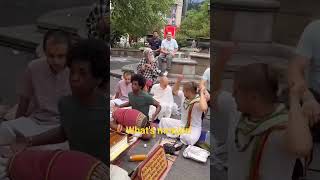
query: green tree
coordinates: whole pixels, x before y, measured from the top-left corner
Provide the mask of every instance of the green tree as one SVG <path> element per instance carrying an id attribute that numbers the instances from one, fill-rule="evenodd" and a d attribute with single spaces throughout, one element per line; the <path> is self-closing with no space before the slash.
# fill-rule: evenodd
<path id="1" fill-rule="evenodd" d="M 162 28 L 165 24 L 165 19 L 163 15 L 167 15 L 169 13 L 172 6 L 175 0 L 111 0 L 111 5 L 112 9 L 111 13 L 111 28 L 114 33 L 112 34 L 128 34 L 133 37 L 142 37 L 154 30 L 158 30 Z"/>
<path id="2" fill-rule="evenodd" d="M 210 20 L 209 7 L 208 5 L 210 1 L 209 0 L 205 0 L 201 5 L 199 9 L 192 9 L 188 11 L 187 12 L 186 17 L 183 19 L 179 29 L 177 33 L 177 37 L 176 38 L 179 42 L 179 44 L 186 45 L 186 42 L 187 38 L 191 38 L 196 39 L 202 37 L 206 38 L 210 37 Z"/>

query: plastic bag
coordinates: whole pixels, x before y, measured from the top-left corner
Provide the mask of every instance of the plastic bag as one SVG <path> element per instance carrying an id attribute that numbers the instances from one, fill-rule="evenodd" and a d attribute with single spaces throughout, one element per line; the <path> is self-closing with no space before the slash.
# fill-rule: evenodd
<path id="1" fill-rule="evenodd" d="M 208 151 L 198 147 L 189 145 L 184 151 L 183 154 L 184 157 L 187 158 L 192 159 L 196 161 L 205 163 L 210 155 L 210 153 Z"/>

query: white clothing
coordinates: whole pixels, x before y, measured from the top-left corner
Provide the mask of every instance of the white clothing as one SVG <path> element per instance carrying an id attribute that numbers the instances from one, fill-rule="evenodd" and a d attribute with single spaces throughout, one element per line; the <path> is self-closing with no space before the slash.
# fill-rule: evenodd
<path id="1" fill-rule="evenodd" d="M 0 146 L 6 146 L 11 144 L 15 142 L 16 141 L 16 137 L 20 135 L 27 137 L 38 135 L 45 132 L 55 128 L 59 126 L 60 125 L 50 125 L 39 123 L 35 120 L 31 118 L 24 117 L 20 117 L 20 118 L 14 120 L 6 121 L 1 124 L 0 129 L 1 137 L 6 137 L 0 139 Z M 44 149 L 48 150 L 59 149 L 69 149 L 68 143 L 61 143 L 57 144 L 47 145 L 36 147 L 31 148 L 33 149 Z"/>
<path id="2" fill-rule="evenodd" d="M 128 174 L 128 172 L 121 168 L 112 164 L 110 164 L 110 180 L 131 180 L 131 179 Z"/>
<path id="3" fill-rule="evenodd" d="M 164 39 L 163 41 L 162 39 L 161 48 L 167 49 L 169 52 L 173 52 L 175 50 L 173 49 L 178 49 L 178 45 L 176 40 L 175 39 L 171 39 L 169 42 L 167 39 Z"/>
<path id="4" fill-rule="evenodd" d="M 202 114 L 203 112 L 201 111 L 199 103 L 195 103 L 193 107 L 191 119 L 191 126 L 197 128 L 202 128 Z M 184 126 L 187 124 L 188 118 L 188 110 L 183 107 L 183 104 L 186 98 L 185 98 L 184 94 L 180 89 L 178 92 L 178 96 L 181 100 L 181 106 L 180 104 L 181 110 L 181 119 Z"/>
<path id="5" fill-rule="evenodd" d="M 172 92 L 172 88 L 168 85 L 165 89 L 161 88 L 160 84 L 154 84 L 152 88 L 150 92 L 150 93 L 154 95 L 153 98 L 160 103 L 161 107 L 161 110 L 157 117 L 160 121 L 163 118 L 170 118 L 171 116 L 174 105 L 175 105 Z M 150 120 L 156 109 L 154 106 L 150 106 L 149 114 Z"/>
<path id="6" fill-rule="evenodd" d="M 191 129 L 191 134 L 184 134 L 180 136 L 181 141 L 185 144 L 190 145 L 194 145 L 199 139 L 201 134 L 202 126 L 202 121 L 201 117 L 203 112 L 201 111 L 199 103 L 195 103 L 192 110 L 191 121 L 190 127 Z M 172 119 L 170 118 L 162 118 L 159 124 L 160 129 L 161 128 L 179 128 L 179 127 L 183 128 L 186 126 L 188 119 L 188 109 L 185 109 L 183 105 L 185 98 L 184 94 L 181 90 L 180 92 L 179 90 L 178 95 L 181 100 L 181 120 Z M 172 137 L 176 137 L 178 136 L 172 134 L 168 134 L 167 136 Z"/>
<path id="7" fill-rule="evenodd" d="M 184 134 L 180 135 L 180 138 L 181 142 L 187 145 L 193 145 L 199 140 L 201 133 L 201 127 L 195 127 L 191 126 L 191 133 L 189 134 Z M 174 119 L 170 118 L 162 118 L 159 124 L 159 128 L 163 128 L 161 129 L 168 128 L 183 128 L 185 127 L 185 123 L 184 125 L 181 120 Z M 176 138 L 179 136 L 176 134 L 172 134 L 168 133 L 167 136 L 172 138 Z"/>
<path id="8" fill-rule="evenodd" d="M 262 157 L 260 167 L 260 180 L 291 180 L 291 178 L 296 158 L 298 158 L 286 151 L 284 147 L 284 143 L 283 136 L 285 133 L 285 131 L 275 131 L 270 134 L 265 146 Z M 237 111 L 235 102 L 233 97 L 229 94 L 224 94 L 223 101 L 217 101 L 217 107 L 221 111 L 228 112 L 232 114 L 233 118 L 229 118 L 228 141 L 228 180 L 247 180 L 249 175 L 251 156 L 254 143 L 250 144 L 246 151 L 242 152 L 238 151 L 235 144 L 235 129 L 240 118 L 241 113 Z"/>

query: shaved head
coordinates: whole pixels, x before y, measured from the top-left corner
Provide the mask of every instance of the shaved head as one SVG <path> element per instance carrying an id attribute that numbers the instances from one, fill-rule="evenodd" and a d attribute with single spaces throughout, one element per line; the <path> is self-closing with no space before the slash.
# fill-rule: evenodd
<path id="1" fill-rule="evenodd" d="M 169 81 L 167 77 L 166 76 L 162 76 L 161 78 L 160 76 L 160 85 L 164 90 L 166 88 L 169 83 Z"/>

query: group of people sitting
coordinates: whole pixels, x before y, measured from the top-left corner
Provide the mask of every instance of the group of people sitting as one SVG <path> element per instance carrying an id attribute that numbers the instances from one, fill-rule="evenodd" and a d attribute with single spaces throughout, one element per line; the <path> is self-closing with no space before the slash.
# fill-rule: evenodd
<path id="1" fill-rule="evenodd" d="M 37 179 L 83 179 L 87 177 L 91 179 L 108 179 L 110 169 L 106 165 L 110 161 L 106 142 L 108 141 L 106 134 L 108 112 L 104 109 L 109 105 L 103 88 L 109 81 L 109 69 L 108 60 L 110 55 L 108 45 L 103 41 L 92 39 L 85 39 L 72 43 L 71 36 L 63 31 L 54 30 L 46 33 L 43 40 L 43 48 L 44 56 L 32 61 L 28 65 L 18 88 L 19 99 L 16 119 L 2 122 L 0 126 L 1 141 L 0 146 L 2 154 L 1 159 L 1 174 L 10 179 L 29 179 L 33 177 Z M 42 146 L 51 144 L 53 146 Z M 77 169 L 82 169 L 81 173 Z M 69 169 L 74 167 L 76 170 Z"/>
<path id="2" fill-rule="evenodd" d="M 157 78 L 163 74 L 166 75 L 171 68 L 172 60 L 177 52 L 178 50 L 178 45 L 176 40 L 172 38 L 172 33 L 168 32 L 165 39 L 161 40 L 157 31 L 153 31 L 153 37 L 149 39 L 148 40 L 149 44 L 149 48 L 146 48 L 143 53 L 143 57 L 139 63 L 137 69 L 138 73 L 143 75 L 147 80 L 147 87 L 149 87 L 149 91 L 152 85 L 156 83 Z"/>
<path id="3" fill-rule="evenodd" d="M 208 103 L 210 96 L 206 86 L 196 84 L 195 82 L 188 82 L 183 85 L 183 90 L 179 89 L 183 76 L 178 77 L 173 88 L 169 85 L 169 81 L 167 77 L 167 73 L 161 64 L 163 64 L 165 60 L 168 66 L 166 70 L 170 70 L 172 59 L 179 48 L 176 40 L 172 38 L 172 33 L 168 32 L 165 39 L 161 41 L 157 31 L 154 31 L 152 38 L 148 40 L 150 48 L 145 48 L 142 58 L 137 67 L 137 75 L 130 72 L 124 72 L 122 78 L 118 83 L 115 89 L 115 94 L 114 99 L 110 101 L 111 117 L 110 127 L 115 130 L 125 132 L 127 126 L 135 126 L 141 128 L 151 126 L 155 122 L 159 123 L 158 128 L 185 128 L 192 127 L 191 134 L 184 134 L 179 137 L 182 142 L 186 144 L 193 145 L 198 141 L 201 133 L 203 114 L 207 112 L 208 108 Z M 174 96 L 178 96 L 181 102 L 180 108 L 181 110 L 181 117 L 177 119 L 172 119 L 172 114 L 177 114 L 178 106 L 174 101 Z M 145 134 L 141 137 L 147 139 L 152 137 Z M 166 134 L 171 137 L 177 137 L 172 134 Z M 131 107 L 129 110 L 127 107 Z"/>
<path id="4" fill-rule="evenodd" d="M 124 72 L 123 76 L 116 87 L 116 92 L 115 99 L 111 100 L 110 107 L 112 111 L 111 126 L 114 130 L 125 132 L 127 126 L 134 126 L 141 128 L 152 126 L 154 122 L 159 123 L 158 128 L 192 128 L 190 134 L 184 134 L 179 137 L 182 142 L 189 145 L 194 145 L 199 139 L 201 133 L 202 123 L 202 114 L 207 112 L 208 107 L 207 102 L 210 97 L 205 87 L 200 89 L 199 86 L 194 82 L 186 82 L 183 86 L 183 90 L 180 89 L 180 85 L 183 78 L 182 74 L 178 77 L 173 88 L 169 84 L 169 79 L 165 76 L 161 76 L 158 84 L 153 85 L 150 91 L 146 90 L 146 78 L 140 74 L 132 74 L 129 72 Z M 177 112 L 177 106 L 174 102 L 174 96 L 179 96 L 181 103 L 181 117 L 178 119 L 171 119 L 172 112 Z M 143 134 L 141 138 L 146 139 L 151 138 L 150 134 Z M 170 137 L 178 137 L 170 133 L 166 135 Z M 125 107 L 132 107 L 129 109 Z"/>

